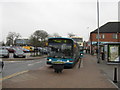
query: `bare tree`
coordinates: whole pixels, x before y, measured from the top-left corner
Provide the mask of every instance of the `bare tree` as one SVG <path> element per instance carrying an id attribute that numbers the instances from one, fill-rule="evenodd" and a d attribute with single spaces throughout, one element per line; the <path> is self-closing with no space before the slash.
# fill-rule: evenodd
<path id="1" fill-rule="evenodd" d="M 22 36 L 18 33 L 14 32 L 9 32 L 6 39 L 7 39 L 7 40 L 6 44 L 9 45 L 14 45 L 16 40 L 20 37 Z"/>
<path id="2" fill-rule="evenodd" d="M 18 33 L 15 33 L 14 43 L 16 46 L 16 40 L 22 36 Z"/>

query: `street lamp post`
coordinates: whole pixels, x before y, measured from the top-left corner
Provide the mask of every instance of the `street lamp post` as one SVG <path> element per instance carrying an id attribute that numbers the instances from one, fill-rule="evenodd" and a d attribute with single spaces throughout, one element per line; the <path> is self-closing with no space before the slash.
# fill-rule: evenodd
<path id="1" fill-rule="evenodd" d="M 99 44 L 99 40 L 100 36 L 99 31 L 99 1 L 97 0 L 97 20 L 98 24 L 97 22 L 98 28 L 98 34 L 97 32 L 98 36 L 97 34 L 98 38 L 98 47 L 97 58 L 97 60 L 98 58 L 97 63 L 100 63 L 100 55 Z"/>

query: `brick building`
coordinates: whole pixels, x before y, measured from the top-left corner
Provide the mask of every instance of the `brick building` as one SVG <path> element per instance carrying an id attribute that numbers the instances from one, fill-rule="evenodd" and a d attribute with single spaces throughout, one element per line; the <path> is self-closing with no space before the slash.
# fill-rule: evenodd
<path id="1" fill-rule="evenodd" d="M 116 43 L 120 42 L 120 22 L 109 22 L 105 24 L 99 28 L 99 43 L 101 44 L 112 43 Z M 91 50 L 92 51 L 94 49 L 97 44 L 98 40 L 98 29 L 95 30 L 90 33 Z"/>
<path id="2" fill-rule="evenodd" d="M 120 42 L 120 22 L 109 22 L 99 28 L 99 34 L 100 32 L 99 38 L 99 42 L 102 43 L 107 43 Z M 93 44 L 97 43 L 98 39 L 98 32 L 97 34 L 98 30 L 97 29 L 93 31 L 90 33 L 90 40 L 92 44 Z"/>

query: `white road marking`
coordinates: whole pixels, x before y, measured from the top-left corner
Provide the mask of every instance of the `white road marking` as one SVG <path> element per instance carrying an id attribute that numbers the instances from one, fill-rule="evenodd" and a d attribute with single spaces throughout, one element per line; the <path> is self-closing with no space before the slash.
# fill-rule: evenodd
<path id="1" fill-rule="evenodd" d="M 112 80 L 108 79 L 117 89 L 118 87 L 115 83 L 114 84 Z"/>
<path id="2" fill-rule="evenodd" d="M 41 63 L 43 61 L 39 61 L 31 64 L 28 64 L 28 66 L 32 66 L 36 64 Z"/>
<path id="3" fill-rule="evenodd" d="M 19 61 L 14 60 L 16 61 L 3 61 L 7 63 L 11 63 L 22 62 L 30 62 L 35 60 L 25 60 L 27 61 L 23 60 L 17 60 Z"/>

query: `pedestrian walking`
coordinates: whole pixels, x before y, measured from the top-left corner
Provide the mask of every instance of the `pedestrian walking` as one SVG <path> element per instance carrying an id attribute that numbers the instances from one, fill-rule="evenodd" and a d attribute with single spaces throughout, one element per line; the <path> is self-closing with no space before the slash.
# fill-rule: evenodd
<path id="1" fill-rule="evenodd" d="M 0 61 L 0 71 L 1 73 L 4 66 L 4 62 L 2 61 Z"/>
<path id="2" fill-rule="evenodd" d="M 2 60 L 2 70 L 4 66 L 4 62 Z"/>

